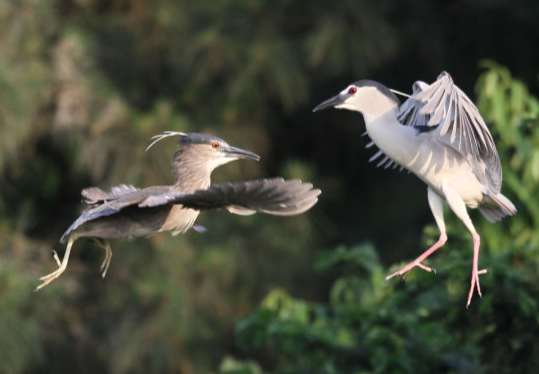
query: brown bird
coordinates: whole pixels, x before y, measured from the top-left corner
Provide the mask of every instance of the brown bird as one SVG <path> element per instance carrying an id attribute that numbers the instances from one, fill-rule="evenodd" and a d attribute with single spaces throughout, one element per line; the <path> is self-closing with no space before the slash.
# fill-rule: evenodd
<path id="1" fill-rule="evenodd" d="M 68 244 L 62 262 L 54 252 L 54 257 L 58 265 L 58 270 L 40 278 L 42 282 L 35 290 L 39 290 L 60 276 L 66 269 L 71 249 L 75 240 L 82 237 L 96 238 L 107 254 L 100 268 L 104 278 L 111 262 L 112 252 L 107 239 L 130 238 L 152 235 L 164 231 L 171 231 L 174 236 L 189 230 L 202 210 L 225 209 L 234 214 L 248 215 L 260 212 L 273 215 L 288 216 L 300 214 L 308 210 L 318 201 L 319 189 L 313 189 L 312 184 L 294 180 L 286 181 L 281 178 L 265 179 L 233 183 L 211 184 L 210 177 L 214 169 L 231 161 L 242 159 L 260 160 L 259 156 L 251 152 L 228 145 L 226 141 L 215 136 L 195 133 L 166 132 L 155 137 L 156 139 L 148 148 L 165 137 L 172 136 L 180 136 L 179 145 L 172 162 L 173 168 L 174 184 L 169 186 L 154 186 L 142 189 L 123 184 L 112 188 L 110 192 L 106 192 L 97 187 L 85 188 L 81 193 L 89 206 L 62 236 L 60 242 Z"/>

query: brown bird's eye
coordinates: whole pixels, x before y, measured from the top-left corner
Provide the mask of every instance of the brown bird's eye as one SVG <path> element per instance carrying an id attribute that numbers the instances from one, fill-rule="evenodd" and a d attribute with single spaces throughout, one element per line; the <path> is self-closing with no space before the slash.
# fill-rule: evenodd
<path id="1" fill-rule="evenodd" d="M 219 146 L 219 142 L 216 141 L 212 143 L 212 148 L 215 149 L 219 148 L 220 144 Z"/>
<path id="2" fill-rule="evenodd" d="M 353 95 L 356 94 L 357 90 L 357 88 L 355 87 L 350 87 L 349 92 L 348 90 L 349 94 Z"/>

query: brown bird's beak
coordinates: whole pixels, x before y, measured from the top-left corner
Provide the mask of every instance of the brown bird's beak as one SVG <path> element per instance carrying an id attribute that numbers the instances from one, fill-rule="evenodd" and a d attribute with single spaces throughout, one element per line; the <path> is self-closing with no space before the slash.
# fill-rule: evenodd
<path id="1" fill-rule="evenodd" d="M 229 146 L 222 151 L 227 155 L 227 157 L 242 159 L 249 159 L 253 160 L 258 161 L 260 160 L 260 156 L 256 154 L 246 150 L 240 148 Z"/>

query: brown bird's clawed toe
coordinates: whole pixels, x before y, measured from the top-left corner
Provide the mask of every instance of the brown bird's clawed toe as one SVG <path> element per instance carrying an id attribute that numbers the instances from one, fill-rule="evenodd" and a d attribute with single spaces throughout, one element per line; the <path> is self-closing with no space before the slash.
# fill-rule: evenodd
<path id="1" fill-rule="evenodd" d="M 109 242 L 105 240 L 97 238 L 95 238 L 94 243 L 97 246 L 104 249 L 105 251 L 105 257 L 100 267 L 100 272 L 102 276 L 102 278 L 105 278 L 108 268 L 109 268 L 112 256 L 112 252 L 111 247 Z"/>

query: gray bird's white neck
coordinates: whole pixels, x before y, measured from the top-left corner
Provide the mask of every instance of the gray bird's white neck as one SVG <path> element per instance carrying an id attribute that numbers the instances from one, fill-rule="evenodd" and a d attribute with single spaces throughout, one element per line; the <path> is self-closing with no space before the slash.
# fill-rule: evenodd
<path id="1" fill-rule="evenodd" d="M 365 119 L 366 129 L 369 136 L 380 150 L 382 151 L 394 161 L 403 166 L 409 168 L 414 164 L 421 146 L 417 131 L 412 126 L 403 126 L 397 120 L 397 109 L 393 109 L 378 116 L 374 116 L 363 113 Z"/>

